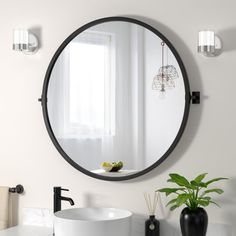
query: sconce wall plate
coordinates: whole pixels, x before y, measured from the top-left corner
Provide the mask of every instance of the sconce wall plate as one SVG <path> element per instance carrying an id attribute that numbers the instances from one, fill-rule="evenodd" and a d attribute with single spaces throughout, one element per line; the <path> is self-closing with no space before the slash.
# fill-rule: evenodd
<path id="1" fill-rule="evenodd" d="M 27 30 L 21 29 L 15 29 L 13 32 L 13 50 L 23 52 L 24 54 L 31 55 L 36 53 L 38 49 L 38 40 L 36 36 Z"/>
<path id="2" fill-rule="evenodd" d="M 201 31 L 199 32 L 198 45 L 198 53 L 200 53 L 208 57 L 214 57 L 220 55 L 220 54 L 222 51 L 222 43 L 220 39 L 215 33 L 214 31 L 207 30 L 205 31 Z"/>

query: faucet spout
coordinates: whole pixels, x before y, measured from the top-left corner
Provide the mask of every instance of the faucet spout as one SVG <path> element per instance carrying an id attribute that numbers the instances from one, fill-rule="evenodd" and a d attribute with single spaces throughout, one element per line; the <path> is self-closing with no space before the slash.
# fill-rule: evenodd
<path id="1" fill-rule="evenodd" d="M 64 197 L 62 196 L 61 195 L 60 200 L 64 201 L 68 201 L 72 207 L 73 204 L 74 206 L 74 202 L 72 198 Z"/>

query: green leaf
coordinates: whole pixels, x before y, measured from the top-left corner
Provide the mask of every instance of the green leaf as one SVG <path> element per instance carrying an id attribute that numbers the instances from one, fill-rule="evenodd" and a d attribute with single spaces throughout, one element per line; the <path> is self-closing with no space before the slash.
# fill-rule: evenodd
<path id="1" fill-rule="evenodd" d="M 219 178 L 215 178 L 206 182 L 206 185 L 208 185 L 214 182 L 222 180 L 228 180 L 228 178 L 225 178 L 221 177 Z"/>
<path id="2" fill-rule="evenodd" d="M 204 207 L 208 206 L 210 202 L 209 200 L 204 200 L 198 199 L 197 202 L 198 204 Z"/>
<path id="3" fill-rule="evenodd" d="M 169 174 L 169 175 L 172 181 L 170 182 L 173 182 L 180 186 L 189 187 L 190 185 L 190 184 L 186 178 L 180 175 L 175 173 L 173 173 Z"/>
<path id="4" fill-rule="evenodd" d="M 171 200 L 165 205 L 168 206 L 172 204 L 176 203 L 177 198 Z"/>
<path id="5" fill-rule="evenodd" d="M 199 187 L 206 188 L 207 188 L 207 184 L 203 182 L 200 182 L 199 185 Z"/>
<path id="6" fill-rule="evenodd" d="M 211 189 L 204 191 L 203 195 L 204 194 L 205 196 L 205 194 L 214 192 L 215 193 L 222 194 L 224 191 L 222 189 L 216 188 L 215 189 Z"/>
<path id="7" fill-rule="evenodd" d="M 191 184 L 192 185 L 197 187 L 201 187 L 206 188 L 207 186 L 205 183 L 201 182 L 197 182 L 194 180 L 190 182 Z"/>
<path id="8" fill-rule="evenodd" d="M 176 209 L 177 208 L 179 207 L 177 205 L 173 205 L 170 209 L 172 211 Z"/>
<path id="9" fill-rule="evenodd" d="M 217 202 L 212 201 L 208 201 L 211 203 L 217 206 L 218 207 L 219 207 L 221 206 L 216 203 Z"/>
<path id="10" fill-rule="evenodd" d="M 178 207 L 185 203 L 186 205 L 187 200 L 192 196 L 189 194 L 181 194 L 177 197 L 176 202 L 176 204 Z"/>
<path id="11" fill-rule="evenodd" d="M 170 195 L 171 193 L 175 193 L 180 190 L 184 190 L 184 188 L 164 188 L 157 190 L 160 192 L 166 193 L 166 196 Z"/>
<path id="12" fill-rule="evenodd" d="M 211 199 L 211 197 L 207 196 L 205 197 L 199 197 L 200 200 L 205 200 L 210 201 Z"/>
<path id="13" fill-rule="evenodd" d="M 168 179 L 167 182 L 170 182 L 175 183 L 172 179 Z"/>
<path id="14" fill-rule="evenodd" d="M 194 179 L 195 182 L 200 183 L 205 177 L 208 173 L 204 173 L 199 175 Z"/>

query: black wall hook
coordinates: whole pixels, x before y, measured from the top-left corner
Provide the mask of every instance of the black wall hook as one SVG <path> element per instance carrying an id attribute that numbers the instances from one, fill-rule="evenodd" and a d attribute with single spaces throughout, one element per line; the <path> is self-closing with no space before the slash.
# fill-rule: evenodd
<path id="1" fill-rule="evenodd" d="M 24 187 L 23 186 L 19 184 L 20 185 L 16 185 L 16 187 L 9 188 L 9 192 L 14 193 L 22 194 L 24 191 Z"/>

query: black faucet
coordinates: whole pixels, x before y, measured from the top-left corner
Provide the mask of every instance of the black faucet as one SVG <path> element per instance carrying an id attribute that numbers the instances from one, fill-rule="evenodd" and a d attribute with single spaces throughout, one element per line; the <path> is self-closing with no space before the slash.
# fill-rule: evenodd
<path id="1" fill-rule="evenodd" d="M 61 210 L 61 201 L 69 201 L 71 205 L 74 205 L 74 201 L 70 198 L 61 196 L 61 191 L 69 191 L 68 189 L 64 189 L 60 187 L 54 187 L 54 213 Z"/>

